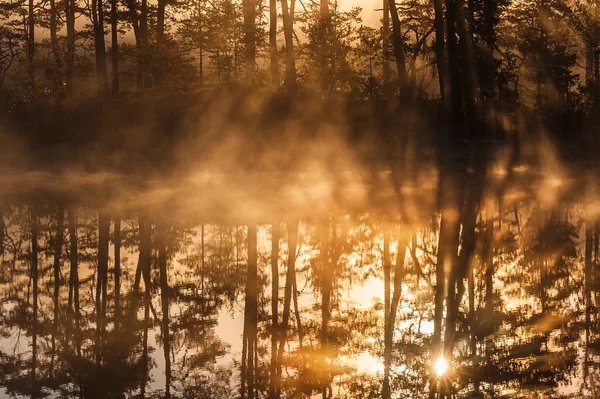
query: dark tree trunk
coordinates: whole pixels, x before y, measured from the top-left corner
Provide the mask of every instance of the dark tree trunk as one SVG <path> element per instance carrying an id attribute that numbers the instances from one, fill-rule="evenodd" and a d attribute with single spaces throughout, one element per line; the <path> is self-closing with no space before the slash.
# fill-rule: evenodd
<path id="1" fill-rule="evenodd" d="M 53 301 L 54 311 L 53 324 L 52 343 L 51 374 L 54 375 L 54 360 L 56 348 L 56 335 L 58 334 L 59 318 L 59 299 L 60 277 L 60 263 L 62 252 L 64 233 L 64 210 L 62 206 L 59 206 L 57 220 L 57 228 L 55 240 L 53 270 L 54 274 L 53 276 L 54 284 Z"/>
<path id="2" fill-rule="evenodd" d="M 248 265 L 247 270 L 245 316 L 245 329 L 247 333 L 247 355 L 246 359 L 247 363 L 246 375 L 247 385 L 247 399 L 255 399 L 255 393 L 255 346 L 257 343 L 257 323 L 258 301 L 258 281 L 257 258 L 257 231 L 256 226 L 248 225 Z"/>
<path id="3" fill-rule="evenodd" d="M 278 87 L 279 83 L 278 53 L 277 42 L 277 0 L 269 0 L 269 39 L 270 61 L 270 68 L 272 84 Z"/>
<path id="4" fill-rule="evenodd" d="M 389 0 L 383 0 L 383 18 L 382 37 L 383 59 L 383 81 L 384 91 L 386 98 L 390 98 L 390 76 L 389 53 L 390 26 L 390 21 Z"/>
<path id="5" fill-rule="evenodd" d="M 104 13 L 103 0 L 91 0 L 92 14 L 92 19 L 94 31 L 94 44 L 95 54 L 96 76 L 96 80 L 97 92 L 99 97 L 105 97 L 108 92 L 108 82 L 106 62 L 106 58 L 104 22 Z"/>
<path id="6" fill-rule="evenodd" d="M 249 84 L 253 84 L 255 79 L 256 49 L 256 0 L 243 0 L 243 19 L 244 37 L 245 53 L 246 75 L 246 82 Z"/>
<path id="7" fill-rule="evenodd" d="M 54 82 L 56 91 L 62 91 L 62 79 L 60 76 L 60 72 L 62 68 L 62 61 L 61 56 L 59 51 L 59 47 L 57 34 L 58 28 L 58 18 L 57 13 L 56 0 L 50 0 L 50 31 L 51 47 L 54 60 L 54 65 L 56 69 L 54 72 L 55 74 L 53 77 Z"/>
<path id="8" fill-rule="evenodd" d="M 285 83 L 288 93 L 293 98 L 297 93 L 296 69 L 295 60 L 293 37 L 294 11 L 294 5 L 295 0 L 291 0 L 292 4 L 291 8 L 288 8 L 288 0 L 281 0 L 283 25 L 286 50 Z"/>
<path id="9" fill-rule="evenodd" d="M 395 60 L 397 70 L 398 84 L 400 91 L 400 98 L 403 100 L 409 100 L 411 96 L 411 90 L 408 84 L 404 51 L 404 46 L 402 42 L 401 24 L 396 5 L 395 0 L 388 0 L 390 15 L 391 13 L 392 27 L 392 41 L 394 50 Z"/>
<path id="10" fill-rule="evenodd" d="M 118 19 L 117 0 L 111 0 L 111 47 L 112 83 L 111 92 L 112 96 L 116 99 L 119 94 L 119 57 L 118 34 Z"/>
<path id="11" fill-rule="evenodd" d="M 390 236 L 389 227 L 386 223 L 384 226 L 384 243 L 383 260 L 384 282 L 384 376 L 382 392 L 382 399 L 390 399 L 391 395 L 389 376 L 390 376 L 390 365 L 386 362 L 388 350 L 387 345 L 388 345 L 387 334 L 389 327 L 391 280 L 391 271 L 390 248 Z M 387 5 L 387 0 L 383 1 Z"/>
<path id="12" fill-rule="evenodd" d="M 281 393 L 281 384 L 283 357 L 288 328 L 290 317 L 293 283 L 295 276 L 296 250 L 297 242 L 298 220 L 287 224 L 288 240 L 288 257 L 286 273 L 286 279 L 284 291 L 284 305 L 282 317 L 282 322 L 279 331 L 279 340 L 276 388 L 277 397 L 280 397 Z"/>
<path id="13" fill-rule="evenodd" d="M 78 253 L 77 232 L 76 211 L 72 206 L 68 211 L 68 223 L 70 246 L 70 269 L 69 292 L 69 301 L 68 306 L 71 313 L 71 304 L 73 304 L 73 310 L 75 321 L 75 342 L 78 355 L 81 354 L 80 321 L 79 281 L 78 270 Z M 69 341 L 67 336 L 67 342 Z"/>
<path id="14" fill-rule="evenodd" d="M 164 399 L 170 399 L 171 395 L 170 391 L 171 385 L 171 374 L 170 347 L 169 318 L 169 291 L 167 275 L 167 230 L 163 227 L 159 227 L 158 237 L 159 257 L 158 261 L 159 265 L 161 292 L 162 322 L 163 346 L 163 350 L 165 365 L 165 390 Z"/>
<path id="15" fill-rule="evenodd" d="M 115 326 L 115 330 L 118 330 L 120 321 L 121 313 L 121 253 L 121 222 L 120 215 L 116 215 L 114 222 L 114 270 L 115 292 L 114 322 Z"/>
<path id="16" fill-rule="evenodd" d="M 71 101 L 74 97 L 74 67 L 75 45 L 75 14 L 76 0 L 65 0 L 65 10 L 66 32 L 67 49 L 66 62 L 66 88 L 67 96 Z"/>
<path id="17" fill-rule="evenodd" d="M 103 338 L 105 326 L 106 308 L 107 281 L 109 241 L 110 218 L 105 211 L 100 210 L 98 218 L 99 231 L 98 240 L 98 263 L 97 274 L 96 297 L 96 338 L 97 362 L 102 361 L 102 352 Z"/>
<path id="18" fill-rule="evenodd" d="M 28 59 L 28 70 L 30 87 L 33 89 L 35 88 L 35 25 L 34 4 L 34 0 L 28 0 L 28 30 L 27 35 L 28 43 L 27 41 Z"/>
<path id="19" fill-rule="evenodd" d="M 32 354 L 30 378 L 31 382 L 31 398 L 33 399 L 38 398 L 37 375 L 37 330 L 38 308 L 38 225 L 37 208 L 35 204 L 31 211 L 31 265 L 31 275 L 33 298 L 33 311 L 31 324 L 32 326 Z"/>
<path id="20" fill-rule="evenodd" d="M 278 314 L 279 292 L 279 250 L 280 228 L 279 222 L 272 225 L 272 230 L 271 272 L 272 281 L 271 290 L 271 357 L 270 374 L 271 374 L 269 390 L 269 398 L 274 399 L 278 397 L 277 376 L 277 343 L 279 338 L 278 334 L 279 328 Z"/>

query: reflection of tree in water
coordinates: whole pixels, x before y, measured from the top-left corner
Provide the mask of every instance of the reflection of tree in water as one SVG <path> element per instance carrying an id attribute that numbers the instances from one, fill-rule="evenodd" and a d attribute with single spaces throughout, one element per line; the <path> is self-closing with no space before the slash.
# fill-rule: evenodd
<path id="1" fill-rule="evenodd" d="M 228 397 L 261 398 L 306 397 L 345 398 L 368 397 L 403 398 L 429 396 L 435 350 L 437 252 L 440 223 L 437 214 L 419 225 L 368 214 L 341 216 L 254 226 L 211 224 L 181 227 L 147 213 L 132 217 L 115 216 L 89 208 L 43 204 L 26 206 L 14 204 L 3 208 L 2 334 L 1 383 L 7 393 L 37 397 L 59 394 L 69 397 L 150 397 L 213 398 Z M 593 397 L 598 382 L 597 273 L 597 230 L 594 223 L 585 228 L 585 241 L 580 239 L 585 221 L 573 211 L 547 210 L 523 201 L 506 205 L 501 215 L 493 205 L 477 210 L 473 233 L 473 254 L 463 281 L 464 294 L 457 306 L 454 341 L 447 374 L 436 378 L 441 387 L 436 395 L 518 397 L 534 391 L 545 397 L 561 397 L 565 387 L 577 387 L 583 396 Z M 236 353 L 219 335 L 221 319 L 229 314 L 245 321 L 229 325 L 239 334 L 241 351 Z M 364 283 L 370 297 L 356 297 Z"/>

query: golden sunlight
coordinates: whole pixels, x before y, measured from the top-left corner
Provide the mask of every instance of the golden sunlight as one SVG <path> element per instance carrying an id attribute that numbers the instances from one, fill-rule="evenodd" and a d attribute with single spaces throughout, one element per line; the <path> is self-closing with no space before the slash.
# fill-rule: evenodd
<path id="1" fill-rule="evenodd" d="M 437 360 L 434 365 L 434 368 L 438 376 L 439 377 L 443 376 L 447 371 L 448 367 L 448 365 L 446 361 L 443 356 L 440 356 Z"/>

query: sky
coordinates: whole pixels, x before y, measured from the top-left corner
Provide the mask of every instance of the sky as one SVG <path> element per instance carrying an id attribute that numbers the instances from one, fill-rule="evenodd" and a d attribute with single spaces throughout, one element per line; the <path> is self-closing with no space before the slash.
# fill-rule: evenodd
<path id="1" fill-rule="evenodd" d="M 381 17 L 382 0 L 340 0 L 341 7 L 344 9 L 349 9 L 353 7 L 360 6 L 363 10 L 362 15 L 363 23 L 367 25 L 374 26 L 378 25 Z"/>

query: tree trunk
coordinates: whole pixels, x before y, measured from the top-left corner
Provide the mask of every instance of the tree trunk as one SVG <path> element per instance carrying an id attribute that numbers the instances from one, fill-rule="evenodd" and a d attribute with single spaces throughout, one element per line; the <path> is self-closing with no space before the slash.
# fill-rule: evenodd
<path id="1" fill-rule="evenodd" d="M 99 232 L 98 239 L 98 263 L 97 274 L 96 297 L 96 336 L 97 362 L 100 362 L 102 358 L 102 341 L 105 327 L 106 307 L 108 259 L 109 245 L 109 240 L 110 218 L 105 211 L 101 210 L 98 217 Z"/>
<path id="2" fill-rule="evenodd" d="M 279 222 L 272 225 L 272 230 L 271 272 L 272 279 L 271 294 L 271 315 L 272 319 L 271 324 L 271 357 L 270 374 L 271 374 L 269 390 L 269 398 L 274 399 L 278 397 L 277 382 L 277 348 L 279 324 L 278 315 L 279 287 L 279 250 L 280 228 Z"/>
<path id="3" fill-rule="evenodd" d="M 247 367 L 246 371 L 247 385 L 247 399 L 255 399 L 255 357 L 254 353 L 257 342 L 258 283 L 257 258 L 257 230 L 256 226 L 248 225 L 248 263 L 247 270 L 245 316 L 245 328 L 247 332 Z"/>
<path id="4" fill-rule="evenodd" d="M 391 13 L 392 27 L 392 39 L 396 64 L 399 90 L 400 88 L 400 98 L 403 100 L 409 100 L 411 96 L 411 90 L 408 84 L 404 52 L 404 46 L 402 42 L 401 24 L 396 5 L 395 0 L 388 0 L 390 15 Z"/>
<path id="5" fill-rule="evenodd" d="M 34 0 L 28 0 L 28 36 L 27 34 L 28 44 L 27 48 L 28 52 L 28 70 L 30 87 L 35 90 L 35 25 L 34 4 Z"/>
<path id="6" fill-rule="evenodd" d="M 74 98 L 74 66 L 75 44 L 75 14 L 76 0 L 65 0 L 65 10 L 66 32 L 67 51 L 66 62 L 66 86 L 67 98 L 71 100 Z"/>
<path id="7" fill-rule="evenodd" d="M 171 376 L 170 347 L 169 316 L 169 291 L 167 275 L 167 232 L 163 225 L 158 230 L 158 243 L 159 257 L 158 261 L 159 265 L 161 292 L 162 322 L 163 346 L 163 350 L 165 365 L 165 390 L 164 399 L 170 399 Z"/>
<path id="8" fill-rule="evenodd" d="M 57 229 L 55 238 L 54 257 L 53 267 L 54 277 L 53 275 L 54 283 L 53 301 L 54 311 L 53 324 L 52 343 L 51 376 L 54 377 L 54 359 L 56 347 L 56 335 L 58 334 L 59 316 L 59 299 L 60 277 L 60 263 L 62 251 L 64 232 L 64 210 L 62 206 L 59 206 L 57 220 Z"/>
<path id="9" fill-rule="evenodd" d="M 95 54 L 96 76 L 97 93 L 99 97 L 105 97 L 108 92 L 108 83 L 106 63 L 106 58 L 104 23 L 104 13 L 103 0 L 91 0 L 92 14 L 92 19 L 94 31 L 94 44 Z"/>
<path id="10" fill-rule="evenodd" d="M 390 26 L 390 21 L 389 0 L 383 0 L 383 19 L 382 36 L 383 58 L 383 81 L 384 93 L 387 99 L 390 97 L 390 75 L 389 52 Z"/>
<path id="11" fill-rule="evenodd" d="M 390 226 L 384 225 L 384 243 L 383 260 L 384 282 L 384 376 L 382 392 L 382 399 L 390 399 L 391 395 L 390 384 L 389 380 L 390 374 L 390 364 L 387 363 L 388 343 L 387 337 L 388 333 L 390 317 L 390 304 L 391 282 L 391 271 L 390 248 L 390 236 L 389 227 Z M 383 4 L 387 4 L 387 0 L 385 0 Z M 389 351 L 391 355 L 391 349 Z"/>
<path id="12" fill-rule="evenodd" d="M 297 93 L 297 89 L 296 70 L 294 48 L 293 37 L 294 11 L 294 5 L 295 0 L 291 0 L 292 3 L 291 8 L 288 8 L 288 0 L 281 0 L 283 25 L 286 50 L 285 82 L 288 94 L 292 97 L 295 97 Z"/>
<path id="13" fill-rule="evenodd" d="M 279 84 L 278 52 L 277 43 L 277 0 L 269 0 L 269 39 L 270 61 L 270 68 L 272 84 L 277 87 Z"/>
<path id="14" fill-rule="evenodd" d="M 333 90 L 333 72 L 330 64 L 330 60 L 332 57 L 332 50 L 331 41 L 333 37 L 331 15 L 329 8 L 329 0 L 320 0 L 320 22 L 319 20 L 322 42 L 322 53 L 320 62 L 321 84 L 321 90 L 324 92 Z"/>
<path id="15" fill-rule="evenodd" d="M 37 330 L 38 308 L 38 225 L 37 208 L 35 204 L 31 211 L 31 232 L 32 236 L 31 240 L 31 275 L 33 298 L 32 331 L 32 356 L 30 377 L 31 381 L 31 397 L 34 399 L 38 397 L 37 376 L 36 377 L 37 367 Z"/>
<path id="16" fill-rule="evenodd" d="M 277 369 L 276 392 L 277 397 L 280 397 L 281 393 L 281 387 L 282 369 L 284 349 L 287 336 L 287 330 L 289 325 L 292 296 L 293 283 L 295 276 L 296 251 L 297 241 L 298 221 L 295 221 L 287 223 L 288 241 L 288 257 L 286 273 L 286 279 L 284 291 L 284 305 L 282 317 L 282 322 L 279 331 L 279 341 Z"/>
<path id="17" fill-rule="evenodd" d="M 68 223 L 70 246 L 70 277 L 69 302 L 68 307 L 71 312 L 71 304 L 73 303 L 73 310 L 75 321 L 75 342 L 78 355 L 82 354 L 81 353 L 80 326 L 80 314 L 79 291 L 78 260 L 78 253 L 76 211 L 72 206 L 68 211 Z"/>
<path id="18" fill-rule="evenodd" d="M 249 84 L 253 84 L 255 79 L 256 49 L 256 0 L 243 0 L 243 20 L 244 38 L 245 52 L 246 74 L 246 82 Z"/>
<path id="19" fill-rule="evenodd" d="M 120 291 L 121 283 L 120 285 L 121 277 L 121 257 L 120 253 L 121 249 L 121 222 L 120 215 L 116 215 L 114 222 L 114 269 L 115 291 L 115 297 L 114 318 L 115 330 L 119 330 L 119 325 L 121 314 L 121 305 L 120 301 L 121 295 Z"/>
<path id="20" fill-rule="evenodd" d="M 117 0 L 111 0 L 111 45 L 112 85 L 111 92 L 114 99 L 118 98 L 119 92 L 119 57 L 118 34 L 118 19 Z M 117 221 L 115 221 L 116 226 Z"/>
<path id="21" fill-rule="evenodd" d="M 53 77 L 54 82 L 56 91 L 62 91 L 62 80 L 60 76 L 60 72 L 62 68 L 62 60 L 60 55 L 58 41 L 57 33 L 58 27 L 57 29 L 58 22 L 57 13 L 56 0 L 50 0 L 50 29 L 51 47 L 54 60 L 54 65 L 56 69 L 55 74 Z"/>

